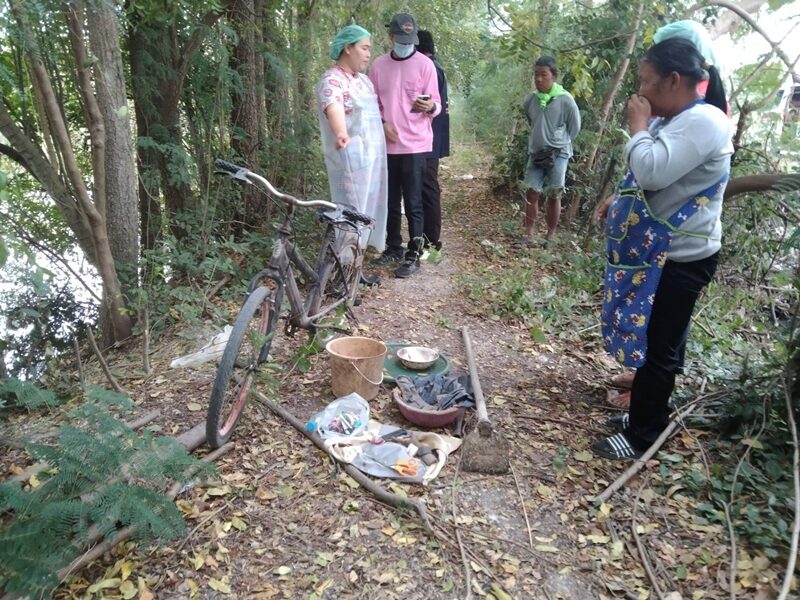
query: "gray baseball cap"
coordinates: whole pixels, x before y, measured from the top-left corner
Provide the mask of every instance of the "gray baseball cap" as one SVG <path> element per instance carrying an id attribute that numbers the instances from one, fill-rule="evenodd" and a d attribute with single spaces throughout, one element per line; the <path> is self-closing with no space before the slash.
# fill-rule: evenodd
<path id="1" fill-rule="evenodd" d="M 397 13 L 392 19 L 389 26 L 389 32 L 397 43 L 406 44 L 418 44 L 419 40 L 417 34 L 417 26 L 415 20 L 410 14 L 404 13 Z"/>

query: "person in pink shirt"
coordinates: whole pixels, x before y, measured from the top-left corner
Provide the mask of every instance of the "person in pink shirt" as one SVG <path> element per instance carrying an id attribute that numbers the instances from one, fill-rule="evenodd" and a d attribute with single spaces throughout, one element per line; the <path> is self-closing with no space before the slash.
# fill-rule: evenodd
<path id="1" fill-rule="evenodd" d="M 386 251 L 374 262 L 384 265 L 403 262 L 395 271 L 396 278 L 407 278 L 419 271 L 424 239 L 424 221 L 422 201 L 422 185 L 427 153 L 431 152 L 433 142 L 432 119 L 442 111 L 435 66 L 429 58 L 414 48 L 419 43 L 416 22 L 408 13 L 399 13 L 393 17 L 389 26 L 389 37 L 393 44 L 393 49 L 375 60 L 369 72 L 369 77 L 377 93 L 386 140 L 388 177 L 388 209 Z M 403 245 L 401 200 L 404 204 L 409 233 L 409 240 L 404 253 Z"/>

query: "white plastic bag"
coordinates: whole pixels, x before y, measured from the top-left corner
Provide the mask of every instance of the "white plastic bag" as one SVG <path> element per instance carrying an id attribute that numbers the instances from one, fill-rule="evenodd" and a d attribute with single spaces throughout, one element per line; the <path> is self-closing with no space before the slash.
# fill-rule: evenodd
<path id="1" fill-rule="evenodd" d="M 170 368 L 180 368 L 199 365 L 208 361 L 214 360 L 222 356 L 226 345 L 232 330 L 232 326 L 226 325 L 223 330 L 212 338 L 209 343 L 196 352 L 174 359 L 170 364 Z"/>
<path id="2" fill-rule="evenodd" d="M 307 431 L 317 431 L 322 439 L 347 438 L 359 435 L 366 431 L 369 421 L 369 406 L 366 400 L 355 392 L 332 402 L 322 411 L 313 416 L 306 424 Z"/>

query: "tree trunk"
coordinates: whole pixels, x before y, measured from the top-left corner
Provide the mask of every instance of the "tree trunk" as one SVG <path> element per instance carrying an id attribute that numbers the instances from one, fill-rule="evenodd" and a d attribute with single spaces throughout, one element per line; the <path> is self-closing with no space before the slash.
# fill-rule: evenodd
<path id="1" fill-rule="evenodd" d="M 163 192 L 171 232 L 180 239 L 186 234 L 176 221 L 176 216 L 185 211 L 191 192 L 189 185 L 170 176 L 172 160 L 182 151 L 183 142 L 178 110 L 183 81 L 178 75 L 180 52 L 176 45 L 174 24 L 157 21 L 134 23 L 129 34 L 129 43 L 131 54 L 132 93 L 135 101 L 138 138 L 141 142 L 137 146 L 137 160 L 140 167 L 139 200 L 139 212 L 142 224 L 142 238 L 145 249 L 152 249 L 161 233 L 162 219 L 160 196 Z"/>
<path id="2" fill-rule="evenodd" d="M 134 169 L 132 141 L 124 70 L 119 42 L 119 31 L 115 15 L 108 3 L 102 0 L 93 0 L 87 12 L 88 31 L 93 54 L 96 59 L 93 70 L 95 94 L 105 130 L 104 172 L 105 176 L 105 215 L 112 256 L 116 264 L 124 266 L 129 276 L 124 284 L 123 295 L 130 299 L 130 291 L 137 287 L 137 270 L 139 253 L 138 242 L 139 228 L 137 214 L 136 176 Z M 96 186 L 100 183 L 95 179 Z"/>
<path id="3" fill-rule="evenodd" d="M 227 6 L 230 18 L 238 35 L 238 41 L 231 58 L 231 68 L 238 73 L 241 79 L 240 90 L 234 91 L 232 107 L 232 127 L 235 132 L 231 144 L 238 160 L 254 169 L 258 169 L 258 151 L 262 140 L 263 114 L 263 59 L 258 49 L 263 45 L 259 20 L 262 12 L 262 0 L 229 0 Z M 234 214 L 234 223 L 250 226 L 262 225 L 263 220 L 262 216 L 264 200 L 263 195 L 250 185 L 243 188 L 243 209 Z"/>
<path id="4" fill-rule="evenodd" d="M 641 0 L 623 54 L 624 58 L 620 63 L 611 82 L 611 86 L 604 97 L 598 121 L 598 130 L 596 138 L 587 155 L 586 162 L 586 173 L 593 173 L 597 154 L 599 148 L 610 117 L 612 107 L 630 65 L 630 56 L 633 51 L 638 35 L 644 11 L 644 2 Z"/>
<path id="5" fill-rule="evenodd" d="M 140 142 L 137 146 L 137 158 L 140 170 L 140 216 L 142 224 L 142 246 L 147 249 L 153 248 L 161 232 L 162 216 L 160 197 L 162 192 L 172 234 L 181 239 L 186 234 L 175 218 L 188 208 L 191 197 L 191 189 L 188 183 L 173 176 L 172 172 L 185 167 L 177 157 L 183 156 L 183 137 L 179 111 L 180 101 L 191 58 L 198 50 L 208 30 L 223 13 L 211 10 L 200 20 L 188 39 L 180 40 L 174 20 L 166 21 L 159 15 L 152 19 L 143 13 L 133 11 L 129 16 L 130 27 L 128 34 L 130 53 L 132 91 L 136 109 L 137 135 Z"/>
<path id="6" fill-rule="evenodd" d="M 780 183 L 783 179 L 795 177 L 795 175 L 787 174 L 763 174 L 748 175 L 734 178 L 729 181 L 724 192 L 724 200 L 728 200 L 734 196 L 746 193 L 754 192 L 775 191 L 775 186 Z"/>
<path id="7" fill-rule="evenodd" d="M 134 101 L 137 140 L 136 149 L 138 181 L 140 232 L 141 250 L 149 250 L 154 248 L 161 231 L 162 214 L 160 201 L 161 193 L 159 159 L 159 153 L 154 147 L 150 127 L 151 118 L 158 119 L 157 113 L 149 95 L 158 92 L 142 80 L 148 72 L 146 65 L 153 59 L 148 52 L 145 37 L 145 29 L 144 25 L 133 23 L 128 33 L 128 47 L 130 56 L 131 82 L 131 91 Z M 129 21 L 133 21 L 133 17 L 129 17 Z"/>

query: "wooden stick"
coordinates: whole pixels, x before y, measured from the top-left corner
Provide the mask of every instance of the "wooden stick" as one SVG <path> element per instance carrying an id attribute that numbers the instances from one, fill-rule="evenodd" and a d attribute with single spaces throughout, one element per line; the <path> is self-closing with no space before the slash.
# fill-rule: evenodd
<path id="1" fill-rule="evenodd" d="M 462 330 L 466 356 L 473 390 L 473 394 L 476 404 L 476 411 L 479 421 L 478 428 L 482 437 L 486 437 L 491 436 L 492 426 L 488 416 L 485 400 L 479 378 L 476 364 L 472 350 L 472 345 L 468 329 L 465 325 Z"/>
<path id="2" fill-rule="evenodd" d="M 91 327 L 87 327 L 87 335 L 91 347 L 98 359 L 102 369 L 111 385 L 116 392 L 124 394 L 128 393 L 121 387 L 112 374 L 95 340 Z"/>
<path id="3" fill-rule="evenodd" d="M 468 561 L 459 529 L 455 526 L 455 531 L 464 570 L 466 594 L 465 600 L 471 600 L 472 596 L 471 585 L 471 568 Z M 453 526 L 457 525 L 456 496 L 456 484 L 460 470 L 461 458 L 459 458 L 451 489 L 451 511 L 453 519 Z"/>
<path id="4" fill-rule="evenodd" d="M 131 537 L 136 530 L 135 526 L 129 526 L 119 531 L 111 540 L 107 540 L 95 546 L 85 553 L 76 559 L 68 566 L 62 569 L 58 573 L 58 577 L 62 582 L 72 573 L 82 568 L 112 549 L 117 545 Z M 235 446 L 229 443 L 206 455 L 202 460 L 208 463 L 214 462 L 218 458 L 230 451 Z M 174 500 L 182 488 L 182 483 L 175 483 L 170 489 L 167 495 L 170 500 Z"/>
<path id="5" fill-rule="evenodd" d="M 49 463 L 36 463 L 28 467 L 22 472 L 11 477 L 9 481 L 21 482 L 26 481 L 32 476 L 50 467 Z M 147 413 L 138 419 L 134 421 L 124 424 L 132 430 L 136 430 L 148 424 L 157 418 L 161 414 L 161 410 L 154 410 Z M 36 438 L 31 441 L 40 441 L 55 436 L 57 432 L 50 432 Z"/>
<path id="6" fill-rule="evenodd" d="M 299 432 L 309 439 L 321 450 L 344 468 L 345 472 L 349 475 L 360 485 L 385 503 L 398 508 L 411 508 L 416 510 L 429 534 L 435 535 L 425 505 L 422 501 L 402 497 L 386 490 L 374 482 L 366 475 L 351 465 L 339 461 L 326 449 L 323 440 L 317 435 L 313 435 L 307 431 L 303 423 L 290 412 L 274 402 L 261 392 L 255 389 L 254 395 L 275 414 L 287 422 Z"/>
<path id="7" fill-rule="evenodd" d="M 78 371 L 79 377 L 79 383 L 82 388 L 85 384 L 85 376 L 82 362 L 81 357 L 81 352 L 80 345 L 78 341 L 77 337 L 73 337 L 73 344 L 76 356 L 76 363 Z"/>
<path id="8" fill-rule="evenodd" d="M 697 401 L 688 404 L 677 414 L 667 427 L 644 454 L 638 459 L 621 475 L 599 495 L 593 500 L 596 502 L 604 502 L 609 498 L 624 485 L 645 466 L 647 462 L 661 447 L 677 428 L 678 422 L 683 419 L 685 415 L 692 411 L 697 403 Z"/>
<path id="9" fill-rule="evenodd" d="M 792 402 L 791 368 L 789 366 L 785 375 L 784 392 L 789 424 L 793 443 L 793 472 L 792 476 L 794 487 L 794 515 L 789 556 L 782 586 L 778 598 L 780 600 L 788 598 L 791 591 L 791 586 L 797 558 L 798 546 L 800 539 L 800 446 Z"/>
<path id="10" fill-rule="evenodd" d="M 531 525 L 528 516 L 521 490 L 516 474 L 513 468 L 513 463 L 509 461 L 510 468 L 516 487 L 519 496 L 529 538 L 530 546 L 531 550 L 534 551 L 534 546 Z"/>
<path id="11" fill-rule="evenodd" d="M 636 517 L 642 490 L 649 481 L 649 474 L 638 490 L 634 503 L 631 519 L 631 526 L 635 543 L 643 565 L 650 581 L 658 598 L 662 600 L 664 597 L 659 585 L 651 564 L 647 556 L 646 551 L 637 531 L 637 524 Z"/>
<path id="12" fill-rule="evenodd" d="M 198 530 L 209 521 L 215 517 L 225 509 L 231 508 L 231 502 L 225 502 L 221 507 L 203 519 L 191 530 L 174 550 L 176 554 L 180 551 Z"/>
<path id="13" fill-rule="evenodd" d="M 142 355 L 143 363 L 143 368 L 145 376 L 149 376 L 152 371 L 149 355 L 150 351 L 150 333 L 149 312 L 146 306 L 140 310 L 140 318 L 142 331 L 143 345 Z"/>

